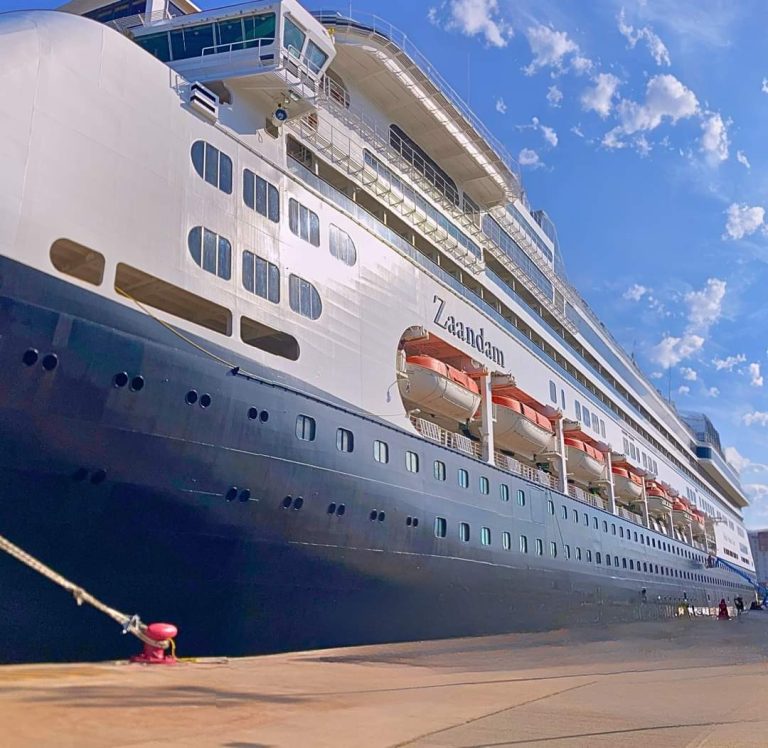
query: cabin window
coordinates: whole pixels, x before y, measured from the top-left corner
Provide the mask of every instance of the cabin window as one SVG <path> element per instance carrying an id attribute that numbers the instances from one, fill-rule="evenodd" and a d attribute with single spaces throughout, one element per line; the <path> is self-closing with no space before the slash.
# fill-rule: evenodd
<path id="1" fill-rule="evenodd" d="M 502 546 L 504 550 L 511 550 L 511 534 L 505 530 L 502 534 Z"/>
<path id="2" fill-rule="evenodd" d="M 519 549 L 521 553 L 528 553 L 528 541 L 526 535 L 519 535 Z"/>
<path id="3" fill-rule="evenodd" d="M 490 528 L 486 527 L 481 527 L 481 541 L 482 545 L 491 545 L 491 532 Z"/>
<path id="4" fill-rule="evenodd" d="M 295 312 L 312 320 L 318 319 L 322 312 L 322 303 L 317 289 L 310 283 L 304 279 L 292 274 L 289 277 L 289 300 L 290 308 Z"/>
<path id="5" fill-rule="evenodd" d="M 333 224 L 329 226 L 329 246 L 331 255 L 340 260 L 349 266 L 354 266 L 357 259 L 357 254 L 355 246 L 350 236 L 344 231 Z"/>
<path id="6" fill-rule="evenodd" d="M 388 444 L 383 441 L 375 440 L 373 443 L 373 452 L 374 460 L 380 463 L 386 464 L 389 460 L 389 455 Z"/>
<path id="7" fill-rule="evenodd" d="M 597 517 L 595 516 L 593 516 L 593 528 L 597 530 L 598 528 L 599 530 L 599 522 Z"/>
<path id="8" fill-rule="evenodd" d="M 611 556 L 608 554 L 606 554 L 606 564 L 607 566 L 611 566 L 612 565 L 611 560 Z"/>
<path id="9" fill-rule="evenodd" d="M 500 497 L 503 502 L 508 502 L 510 498 L 509 487 L 507 484 L 502 483 L 500 486 Z"/>
<path id="10" fill-rule="evenodd" d="M 587 562 L 592 562 L 592 551 L 589 549 L 587 549 L 586 552 L 586 558 Z"/>
<path id="11" fill-rule="evenodd" d="M 600 418 L 600 433 L 603 438 L 605 438 L 606 437 L 605 424 L 604 420 Z"/>
<path id="12" fill-rule="evenodd" d="M 278 189 L 271 183 L 247 169 L 243 173 L 243 199 L 246 206 L 275 223 L 280 221 L 280 201 Z"/>
<path id="13" fill-rule="evenodd" d="M 296 425 L 296 437 L 301 440 L 308 441 L 312 441 L 315 439 L 316 429 L 316 423 L 314 418 L 301 414 L 297 416 Z"/>
<path id="14" fill-rule="evenodd" d="M 598 564 L 600 564 L 602 559 L 601 558 L 601 553 L 599 552 L 595 552 L 595 562 Z"/>
<path id="15" fill-rule="evenodd" d="M 435 479 L 441 481 L 446 481 L 446 467 L 445 463 L 439 460 L 435 460 L 433 466 L 433 474 Z"/>
<path id="16" fill-rule="evenodd" d="M 439 538 L 445 538 L 447 533 L 447 522 L 446 518 L 440 517 L 436 517 L 435 524 L 435 536 Z"/>
<path id="17" fill-rule="evenodd" d="M 617 532 L 615 523 L 612 523 L 611 526 L 612 534 L 615 535 L 616 535 L 616 531 Z"/>
<path id="18" fill-rule="evenodd" d="M 575 400 L 574 402 L 576 419 L 577 421 L 581 421 L 581 406 L 579 402 Z"/>
<path id="19" fill-rule="evenodd" d="M 590 525 L 589 524 L 589 518 L 586 512 L 584 512 L 583 515 L 583 524 L 586 526 Z"/>
<path id="20" fill-rule="evenodd" d="M 576 560 L 581 561 L 582 559 L 582 551 L 580 547 L 576 547 Z"/>
<path id="21" fill-rule="evenodd" d="M 325 64 L 329 56 L 318 47 L 311 39 L 307 45 L 307 48 L 305 58 L 307 65 L 312 73 L 318 74 Z"/>
<path id="22" fill-rule="evenodd" d="M 300 353 L 299 345 L 296 339 L 290 335 L 244 316 L 241 319 L 241 338 L 244 343 L 281 357 L 294 361 L 298 360 Z"/>
<path id="23" fill-rule="evenodd" d="M 191 229 L 188 236 L 188 247 L 194 262 L 204 270 L 225 280 L 231 280 L 231 244 L 227 239 L 201 226 L 197 226 Z"/>
<path id="24" fill-rule="evenodd" d="M 249 251 L 244 251 L 242 258 L 242 281 L 245 289 L 276 304 L 280 302 L 280 271 L 276 265 Z"/>
<path id="25" fill-rule="evenodd" d="M 586 406 L 582 406 L 582 422 L 588 427 L 590 424 L 591 419 L 591 415 L 589 411 Z"/>
<path id="26" fill-rule="evenodd" d="M 102 254 L 67 239 L 57 239 L 52 245 L 50 251 L 50 259 L 55 268 L 61 272 L 70 276 L 97 286 L 102 283 L 105 265 L 105 258 Z"/>
<path id="27" fill-rule="evenodd" d="M 626 569 L 627 567 L 627 559 L 626 557 L 622 557 L 622 568 Z"/>
<path id="28" fill-rule="evenodd" d="M 198 175 L 210 184 L 228 195 L 232 193 L 232 161 L 227 155 L 205 141 L 200 140 L 193 143 L 191 150 L 191 156 L 194 168 Z"/>
<path id="29" fill-rule="evenodd" d="M 469 474 L 466 469 L 460 468 L 458 471 L 458 484 L 463 488 L 468 488 L 469 484 Z"/>
<path id="30" fill-rule="evenodd" d="M 633 559 L 629 559 L 629 566 L 630 570 L 634 570 L 634 563 Z"/>
<path id="31" fill-rule="evenodd" d="M 419 458 L 417 453 L 410 451 L 406 451 L 405 456 L 405 460 L 406 470 L 413 473 L 417 473 L 419 470 Z"/>
<path id="32" fill-rule="evenodd" d="M 560 393 L 561 403 L 561 407 L 564 412 L 566 408 L 566 398 L 564 389 L 561 389 Z"/>
<path id="33" fill-rule="evenodd" d="M 603 520 L 603 531 L 607 533 L 608 531 L 608 524 L 606 520 Z"/>
<path id="34" fill-rule="evenodd" d="M 289 227 L 292 233 L 293 233 L 314 246 L 320 246 L 320 241 L 319 220 L 318 215 L 303 205 L 293 198 L 289 199 Z"/>
<path id="35" fill-rule="evenodd" d="M 570 545 L 566 544 L 564 546 L 564 550 L 566 559 L 570 560 L 571 558 L 571 550 Z"/>
<path id="36" fill-rule="evenodd" d="M 119 0 L 119 1 L 98 8 L 83 14 L 86 17 L 103 23 L 107 23 L 114 20 L 144 13 L 146 9 L 146 0 Z"/>
<path id="37" fill-rule="evenodd" d="M 557 546 L 556 542 L 552 541 L 550 541 L 549 548 L 550 556 L 554 558 L 558 557 L 557 556 Z"/>
<path id="38" fill-rule="evenodd" d="M 486 476 L 481 476 L 479 480 L 479 485 L 480 493 L 485 495 L 489 494 L 490 490 L 490 485 L 489 480 Z"/>
<path id="39" fill-rule="evenodd" d="M 557 387 L 555 381 L 549 380 L 549 388 L 550 398 L 553 403 L 557 404 L 558 400 L 557 399 Z"/>
<path id="40" fill-rule="evenodd" d="M 459 522 L 459 537 L 462 542 L 468 542 L 470 538 L 470 527 L 468 523 L 464 522 Z"/>
<path id="41" fill-rule="evenodd" d="M 536 551 L 536 555 L 540 555 L 539 556 L 543 555 L 543 540 L 537 537 L 535 545 Z"/>
<path id="42" fill-rule="evenodd" d="M 624 538 L 624 528 L 620 526 L 619 528 L 619 532 L 620 538 Z"/>
<path id="43" fill-rule="evenodd" d="M 526 500 L 525 493 L 523 489 L 518 489 L 516 492 L 517 505 L 521 506 L 525 506 Z"/>
<path id="44" fill-rule="evenodd" d="M 622 437 L 623 439 L 624 452 L 625 454 L 629 454 L 629 443 L 626 437 Z"/>
<path id="45" fill-rule="evenodd" d="M 561 515 L 563 519 L 567 520 L 568 518 L 568 510 L 566 506 L 562 504 L 561 509 Z"/>
<path id="46" fill-rule="evenodd" d="M 554 503 L 551 499 L 547 501 L 547 506 L 548 512 L 551 516 L 555 514 L 555 508 Z"/>
<path id="47" fill-rule="evenodd" d="M 306 36 L 305 32 L 290 19 L 285 16 L 283 31 L 283 46 L 293 57 L 300 58 Z"/>
<path id="48" fill-rule="evenodd" d="M 599 432 L 599 420 L 597 415 L 593 412 L 591 415 L 592 423 L 592 429 Z"/>
<path id="49" fill-rule="evenodd" d="M 337 431 L 336 446 L 338 451 L 350 453 L 354 451 L 354 436 L 352 432 L 343 428 L 338 428 Z"/>

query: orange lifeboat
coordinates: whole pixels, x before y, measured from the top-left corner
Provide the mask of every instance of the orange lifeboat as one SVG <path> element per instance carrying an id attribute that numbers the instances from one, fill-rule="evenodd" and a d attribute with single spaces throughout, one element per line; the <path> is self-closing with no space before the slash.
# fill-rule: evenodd
<path id="1" fill-rule="evenodd" d="M 499 395 L 492 395 L 492 400 L 495 418 L 494 433 L 495 443 L 499 448 L 522 454 L 531 458 L 540 453 L 549 445 L 554 434 L 554 430 L 550 420 L 532 408 L 511 397 Z"/>
<path id="2" fill-rule="evenodd" d="M 649 514 L 662 516 L 668 518 L 669 514 L 672 509 L 672 502 L 663 486 L 655 481 L 646 481 L 646 496 Z"/>
<path id="3" fill-rule="evenodd" d="M 612 474 L 615 498 L 629 504 L 641 498 L 642 494 L 642 479 L 626 468 L 618 466 L 612 466 Z"/>
<path id="4" fill-rule="evenodd" d="M 473 417 L 480 403 L 481 397 L 477 383 L 465 373 L 435 358 L 424 355 L 414 355 L 406 357 L 404 377 L 399 380 L 400 393 L 407 406 L 414 406 L 427 413 L 440 416 L 458 422 L 463 422 Z"/>
<path id="5" fill-rule="evenodd" d="M 692 514 L 687 503 L 684 499 L 678 497 L 674 501 L 672 505 L 673 519 L 673 523 L 678 526 L 689 526 L 691 523 Z"/>
<path id="6" fill-rule="evenodd" d="M 587 483 L 600 478 L 603 474 L 605 457 L 601 452 L 583 441 L 566 436 L 564 440 L 566 452 L 568 476 L 581 483 Z"/>
<path id="7" fill-rule="evenodd" d="M 694 537 L 705 537 L 706 533 L 706 515 L 700 509 L 695 508 L 691 510 L 692 530 Z"/>

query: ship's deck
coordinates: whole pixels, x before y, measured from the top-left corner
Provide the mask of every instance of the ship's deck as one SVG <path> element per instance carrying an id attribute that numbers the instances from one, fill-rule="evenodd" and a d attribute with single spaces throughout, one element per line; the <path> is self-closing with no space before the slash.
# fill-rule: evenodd
<path id="1" fill-rule="evenodd" d="M 768 692 L 765 688 L 766 656 L 763 644 L 768 624 L 768 612 L 752 612 L 741 619 L 722 623 L 709 618 L 682 619 L 562 632 L 365 647 L 229 660 L 214 660 L 151 668 L 121 663 L 0 667 L 0 715 L 4 745 L 151 746 L 497 746 L 522 745 L 575 746 L 673 746 L 694 745 L 764 746 L 768 720 Z"/>

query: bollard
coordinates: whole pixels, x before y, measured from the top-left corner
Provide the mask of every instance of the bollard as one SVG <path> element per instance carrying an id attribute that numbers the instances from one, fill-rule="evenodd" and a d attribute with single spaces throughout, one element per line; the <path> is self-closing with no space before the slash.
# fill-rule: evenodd
<path id="1" fill-rule="evenodd" d="M 149 638 L 159 643 L 155 645 L 145 642 L 141 653 L 130 658 L 130 662 L 146 664 L 174 664 L 178 661 L 173 654 L 168 654 L 166 648 L 160 646 L 162 642 L 172 641 L 178 633 L 177 627 L 172 624 L 164 623 L 153 623 L 148 625 L 144 633 Z"/>

